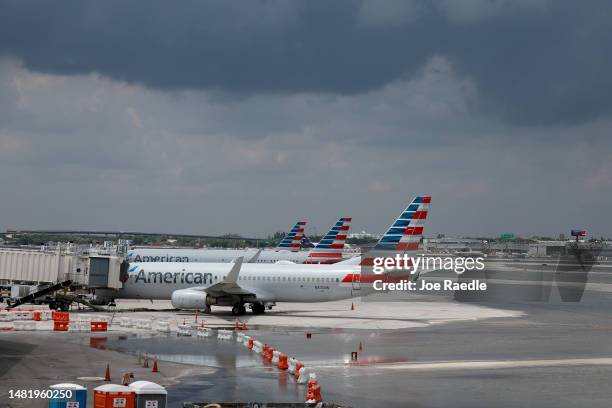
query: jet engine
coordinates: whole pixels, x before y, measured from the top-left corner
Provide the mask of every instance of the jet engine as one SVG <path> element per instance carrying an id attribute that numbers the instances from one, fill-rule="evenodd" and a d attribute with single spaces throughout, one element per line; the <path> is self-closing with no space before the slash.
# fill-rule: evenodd
<path id="1" fill-rule="evenodd" d="M 172 293 L 171 298 L 171 303 L 174 308 L 181 309 L 205 309 L 207 306 L 207 296 L 205 292 L 200 291 L 192 289 L 182 289 L 180 290 L 176 290 Z"/>

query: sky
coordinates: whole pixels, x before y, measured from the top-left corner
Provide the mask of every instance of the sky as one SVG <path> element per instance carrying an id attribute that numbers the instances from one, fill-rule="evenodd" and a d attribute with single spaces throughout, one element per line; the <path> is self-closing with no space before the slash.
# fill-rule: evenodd
<path id="1" fill-rule="evenodd" d="M 433 195 L 426 235 L 494 236 L 502 233 L 555 236 L 580 226 L 596 236 L 612 236 L 612 3 L 607 1 L 484 0 L 218 1 L 55 1 L 0 1 L 0 229 L 104 229 L 207 234 L 237 233 L 257 237 L 288 229 L 298 219 L 308 220 L 307 233 L 323 233 L 339 216 L 352 216 L 354 229 L 381 233 L 415 195 Z"/>

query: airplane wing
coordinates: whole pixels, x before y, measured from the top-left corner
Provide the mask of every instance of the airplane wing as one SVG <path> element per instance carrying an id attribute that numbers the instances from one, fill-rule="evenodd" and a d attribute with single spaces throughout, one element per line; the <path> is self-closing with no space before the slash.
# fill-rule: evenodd
<path id="1" fill-rule="evenodd" d="M 263 250 L 263 247 L 261 250 L 260 248 L 254 256 L 249 259 L 248 263 L 256 263 L 259 257 Z"/>
<path id="2" fill-rule="evenodd" d="M 244 258 L 245 257 L 239 257 L 234 262 L 230 271 L 224 280 L 208 287 L 204 288 L 196 288 L 214 296 L 233 295 L 254 295 L 252 292 L 245 290 L 239 286 L 237 282 L 239 274 Z"/>

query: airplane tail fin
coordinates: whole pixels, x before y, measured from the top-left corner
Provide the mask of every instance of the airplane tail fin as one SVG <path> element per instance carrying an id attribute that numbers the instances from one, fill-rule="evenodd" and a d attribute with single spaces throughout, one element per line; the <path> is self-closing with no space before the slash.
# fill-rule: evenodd
<path id="1" fill-rule="evenodd" d="M 362 259 L 361 265 L 371 265 L 372 261 L 374 257 L 380 257 L 393 256 L 398 253 L 403 254 L 417 251 L 423 234 L 424 224 L 428 213 L 431 200 L 431 196 L 417 196 L 400 215 L 379 240 L 373 249 L 364 255 Z"/>
<path id="2" fill-rule="evenodd" d="M 301 242 L 304 235 L 306 221 L 298 221 L 287 235 L 284 237 L 276 248 L 276 250 L 282 250 L 299 251 L 301 246 Z"/>
<path id="3" fill-rule="evenodd" d="M 343 259 L 343 252 L 349 229 L 352 218 L 348 217 L 341 217 L 331 228 L 315 247 L 315 248 L 311 250 L 307 259 L 304 263 L 311 264 L 328 264 L 335 263 Z"/>

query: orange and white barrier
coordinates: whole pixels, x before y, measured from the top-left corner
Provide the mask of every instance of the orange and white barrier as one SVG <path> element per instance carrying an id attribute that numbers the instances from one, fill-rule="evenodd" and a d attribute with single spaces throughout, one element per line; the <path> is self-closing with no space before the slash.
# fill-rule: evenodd
<path id="1" fill-rule="evenodd" d="M 141 329 L 149 330 L 152 328 L 151 321 L 146 319 L 138 319 L 140 320 L 136 320 L 136 328 Z"/>
<path id="2" fill-rule="evenodd" d="M 91 332 L 91 322 L 89 321 L 85 321 L 79 320 L 77 321 L 71 321 L 69 324 L 68 331 L 71 332 Z"/>
<path id="3" fill-rule="evenodd" d="M 288 361 L 288 372 L 293 375 L 295 374 L 295 370 L 297 361 L 297 359 L 293 357 L 290 357 Z"/>
<path id="4" fill-rule="evenodd" d="M 200 338 L 209 337 L 211 337 L 213 334 L 212 329 L 211 329 L 207 327 L 198 327 L 197 330 L 196 336 Z"/>
<path id="5" fill-rule="evenodd" d="M 308 387 L 306 399 L 306 403 L 311 404 L 318 403 L 322 401 L 320 384 L 318 382 L 314 373 L 311 373 L 308 382 Z"/>
<path id="6" fill-rule="evenodd" d="M 278 365 L 279 359 L 280 351 L 276 350 L 273 350 L 272 355 L 271 362 L 276 365 Z"/>
<path id="7" fill-rule="evenodd" d="M 259 341 L 255 340 L 253 343 L 253 347 L 252 349 L 255 353 L 260 354 L 262 353 L 263 349 L 263 344 Z"/>
<path id="8" fill-rule="evenodd" d="M 233 335 L 232 331 L 228 330 L 220 329 L 217 333 L 217 339 L 220 340 L 231 340 L 233 339 Z"/>
<path id="9" fill-rule="evenodd" d="M 177 336 L 192 336 L 192 329 L 190 325 L 184 324 L 179 324 L 177 327 Z"/>
<path id="10" fill-rule="evenodd" d="M 165 333 L 169 333 L 170 331 L 170 325 L 168 321 L 163 320 L 161 321 L 156 321 L 153 328 L 155 330 L 158 332 Z"/>
<path id="11" fill-rule="evenodd" d="M 299 375 L 297 381 L 298 384 L 304 384 L 308 383 L 311 379 L 315 379 L 316 381 L 316 374 L 311 368 L 305 367 L 301 367 L 300 370 Z"/>
<path id="12" fill-rule="evenodd" d="M 90 331 L 93 332 L 104 332 L 108 331 L 108 322 L 104 321 L 91 321 L 90 324 Z"/>
<path id="13" fill-rule="evenodd" d="M 278 361 L 277 366 L 278 368 L 284 370 L 288 369 L 288 357 L 286 354 L 280 353 L 278 357 Z"/>
<path id="14" fill-rule="evenodd" d="M 15 331 L 35 331 L 36 329 L 36 322 L 31 320 L 17 320 L 13 322 L 13 326 Z"/>

